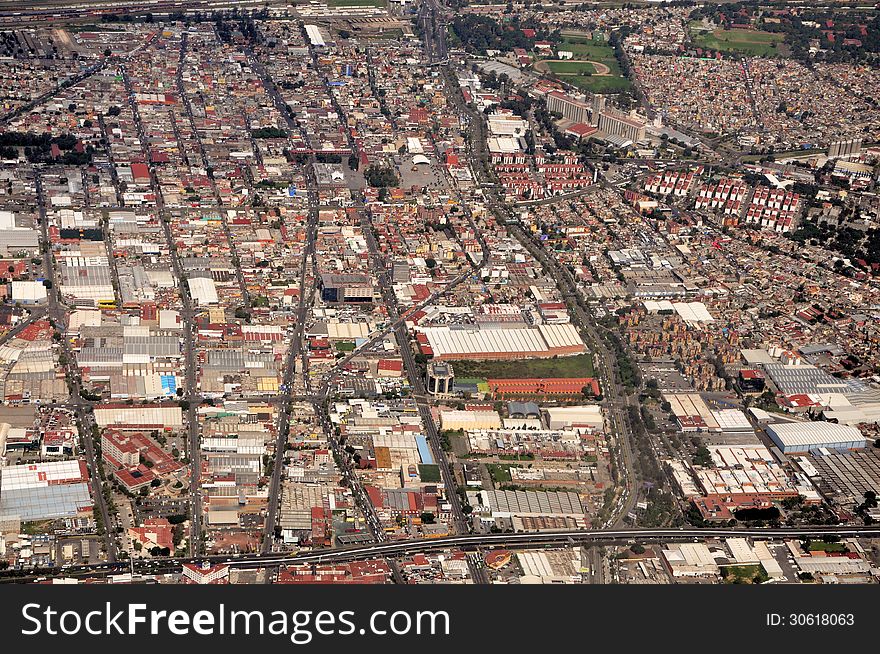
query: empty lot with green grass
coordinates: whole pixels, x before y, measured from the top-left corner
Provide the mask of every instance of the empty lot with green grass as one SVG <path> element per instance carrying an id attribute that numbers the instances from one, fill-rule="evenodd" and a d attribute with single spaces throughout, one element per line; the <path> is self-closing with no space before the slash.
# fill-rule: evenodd
<path id="1" fill-rule="evenodd" d="M 521 467 L 517 464 L 503 464 L 487 463 L 486 467 L 494 483 L 500 483 L 511 482 L 512 478 L 510 473 L 510 469 L 516 467 Z"/>
<path id="2" fill-rule="evenodd" d="M 456 377 L 489 379 L 534 378 L 570 378 L 593 377 L 592 355 L 586 354 L 573 356 L 544 359 L 512 360 L 502 361 L 479 361 L 461 360 L 452 362 Z"/>

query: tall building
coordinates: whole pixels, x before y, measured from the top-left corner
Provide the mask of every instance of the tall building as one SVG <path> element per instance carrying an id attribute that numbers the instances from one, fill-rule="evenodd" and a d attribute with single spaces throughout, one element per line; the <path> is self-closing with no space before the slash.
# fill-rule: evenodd
<path id="1" fill-rule="evenodd" d="M 367 275 L 357 274 L 323 274 L 321 278 L 322 300 L 331 303 L 372 303 L 374 290 L 370 279 Z"/>
<path id="2" fill-rule="evenodd" d="M 442 362 L 433 362 L 428 366 L 427 377 L 427 389 L 430 394 L 435 395 L 446 395 L 453 393 L 454 379 L 454 371 L 451 364 Z"/>
<path id="3" fill-rule="evenodd" d="M 549 112 L 553 112 L 561 114 L 566 119 L 579 123 L 589 123 L 592 115 L 592 110 L 589 104 L 562 93 L 558 92 L 552 92 L 547 95 L 547 108 Z"/>
<path id="4" fill-rule="evenodd" d="M 606 107 L 606 97 L 602 95 L 595 95 L 593 99 L 593 120 L 592 125 L 597 128 L 600 114 L 605 111 Z"/>
<path id="5" fill-rule="evenodd" d="M 857 154 L 861 151 L 862 145 L 862 138 L 849 138 L 851 139 L 841 140 L 830 143 L 828 150 L 828 157 L 833 158 L 844 157 Z"/>
<path id="6" fill-rule="evenodd" d="M 636 142 L 644 140 L 646 132 L 644 121 L 612 109 L 607 109 L 599 113 L 598 129 L 608 135 L 618 136 Z"/>

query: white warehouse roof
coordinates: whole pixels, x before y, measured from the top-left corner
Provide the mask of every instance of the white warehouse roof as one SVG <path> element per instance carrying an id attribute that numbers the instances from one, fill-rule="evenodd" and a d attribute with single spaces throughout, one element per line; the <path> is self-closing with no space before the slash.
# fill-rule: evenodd
<path id="1" fill-rule="evenodd" d="M 457 355 L 471 356 L 483 354 L 504 353 L 522 353 L 528 356 L 548 356 L 554 348 L 580 347 L 582 352 L 585 348 L 577 330 L 572 324 L 560 324 L 556 325 L 542 325 L 536 328 L 467 329 L 456 329 L 448 327 L 427 327 L 422 330 L 427 337 L 435 356 L 453 358 Z"/>
<path id="2" fill-rule="evenodd" d="M 106 405 L 94 409 L 95 420 L 99 427 L 146 427 L 162 426 L 166 428 L 178 428 L 183 426 L 183 413 L 180 406 L 146 406 Z"/>
<path id="3" fill-rule="evenodd" d="M 305 29 L 308 37 L 312 45 L 322 47 L 326 45 L 323 37 L 317 25 L 305 25 Z"/>
<path id="4" fill-rule="evenodd" d="M 799 422 L 797 423 L 780 423 L 767 425 L 766 430 L 775 443 L 787 451 L 807 451 L 824 447 L 828 447 L 836 449 L 863 447 L 866 440 L 858 428 L 826 422 Z"/>
<path id="5" fill-rule="evenodd" d="M 11 297 L 13 301 L 35 302 L 42 301 L 47 299 L 47 290 L 42 282 L 34 281 L 13 281 L 11 284 Z"/>
<path id="6" fill-rule="evenodd" d="M 550 407 L 546 409 L 549 420 L 549 428 L 554 429 L 564 428 L 574 425 L 588 425 L 599 430 L 604 426 L 604 421 L 599 404 L 588 405 L 563 407 Z"/>
<path id="7" fill-rule="evenodd" d="M 191 296 L 197 301 L 199 305 L 214 304 L 218 303 L 219 299 L 214 281 L 209 278 L 200 277 L 198 278 L 190 278 L 187 280 Z"/>

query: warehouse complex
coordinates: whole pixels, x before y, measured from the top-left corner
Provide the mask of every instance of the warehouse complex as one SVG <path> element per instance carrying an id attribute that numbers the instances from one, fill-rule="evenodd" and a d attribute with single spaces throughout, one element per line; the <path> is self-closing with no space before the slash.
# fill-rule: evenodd
<path id="1" fill-rule="evenodd" d="M 484 522 L 493 523 L 508 521 L 516 532 L 549 529 L 582 528 L 586 526 L 585 512 L 577 493 L 549 491 L 522 491 L 492 490 L 490 491 L 468 491 L 467 495 L 471 504 L 476 507 L 476 512 Z"/>

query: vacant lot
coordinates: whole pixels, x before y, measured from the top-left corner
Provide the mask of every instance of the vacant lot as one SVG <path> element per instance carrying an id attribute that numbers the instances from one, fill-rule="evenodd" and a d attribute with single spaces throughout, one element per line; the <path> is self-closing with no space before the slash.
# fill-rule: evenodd
<path id="1" fill-rule="evenodd" d="M 592 355 L 584 354 L 575 356 L 546 359 L 538 359 L 499 361 L 475 361 L 465 360 L 452 362 L 456 377 L 491 379 L 532 378 L 551 378 L 555 377 L 566 378 L 593 377 Z"/>
<path id="2" fill-rule="evenodd" d="M 441 481 L 441 476 L 438 465 L 434 464 L 421 464 L 418 466 L 419 476 L 422 482 L 427 483 L 436 483 Z"/>
<path id="3" fill-rule="evenodd" d="M 510 469 L 514 467 L 520 467 L 516 464 L 501 464 L 487 463 L 486 467 L 494 483 L 502 483 L 509 482 L 513 479 L 510 474 Z"/>
<path id="4" fill-rule="evenodd" d="M 725 567 L 721 569 L 721 573 L 726 583 L 742 584 L 765 583 L 769 578 L 766 572 L 760 564 L 756 565 L 738 565 Z"/>

